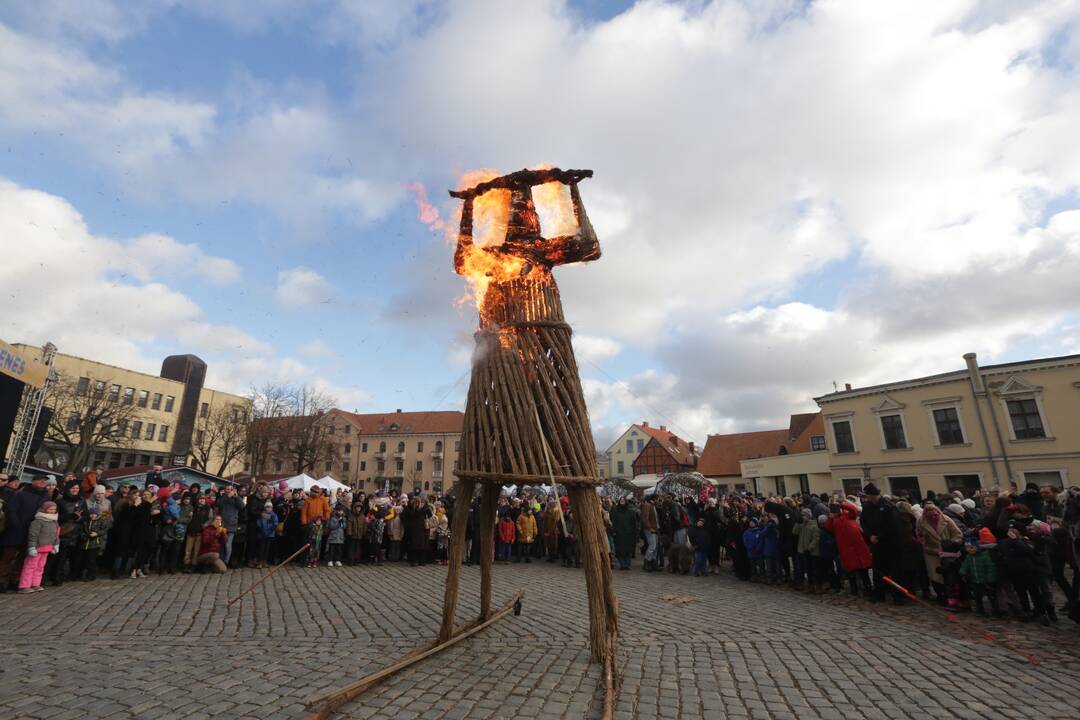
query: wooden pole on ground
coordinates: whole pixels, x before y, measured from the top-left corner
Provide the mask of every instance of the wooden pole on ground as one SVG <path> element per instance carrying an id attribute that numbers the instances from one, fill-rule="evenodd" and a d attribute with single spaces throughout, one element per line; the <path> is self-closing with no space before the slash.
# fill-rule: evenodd
<path id="1" fill-rule="evenodd" d="M 310 547 L 310 542 L 299 549 L 283 561 L 277 565 L 256 582 L 243 591 L 240 595 L 228 601 L 227 607 L 231 607 L 236 602 L 245 595 L 273 575 L 282 567 L 296 557 L 302 552 Z"/>
<path id="2" fill-rule="evenodd" d="M 460 572 L 463 559 L 468 518 L 476 481 L 469 479 L 460 480 L 457 498 L 454 508 L 451 528 L 448 561 L 448 571 L 445 587 L 442 622 L 438 638 L 439 642 L 445 642 L 450 639 L 453 633 L 459 589 Z"/>
<path id="3" fill-rule="evenodd" d="M 479 529 L 481 544 L 480 552 L 481 568 L 481 602 L 480 617 L 484 619 L 489 618 L 491 611 L 492 569 L 494 551 L 495 515 L 498 496 L 500 489 L 498 482 L 482 482 L 482 492 L 481 515 L 479 525 Z"/>
<path id="4" fill-rule="evenodd" d="M 514 610 L 515 605 L 521 601 L 524 596 L 524 591 L 519 591 L 506 605 L 485 621 L 479 620 L 460 630 L 449 640 L 444 642 L 436 641 L 415 649 L 387 668 L 368 675 L 345 687 L 309 698 L 305 703 L 309 708 L 322 704 L 319 708 L 307 716 L 304 720 L 327 720 L 333 712 L 377 683 L 393 674 L 445 649 L 485 629 Z"/>

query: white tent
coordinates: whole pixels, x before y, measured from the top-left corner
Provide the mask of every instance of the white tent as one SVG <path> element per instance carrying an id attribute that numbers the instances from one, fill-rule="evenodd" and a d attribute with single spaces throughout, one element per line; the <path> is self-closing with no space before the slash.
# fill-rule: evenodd
<path id="1" fill-rule="evenodd" d="M 350 490 L 349 486 L 337 481 L 327 474 L 316 482 L 325 489 L 332 491 Z"/>
<path id="2" fill-rule="evenodd" d="M 642 474 L 634 477 L 630 482 L 635 488 L 643 489 L 654 488 L 661 478 L 658 474 Z"/>
<path id="3" fill-rule="evenodd" d="M 325 485 L 304 473 L 285 480 L 290 490 L 301 489 L 306 493 L 310 491 L 312 487 L 317 486 L 321 488 L 326 489 Z"/>

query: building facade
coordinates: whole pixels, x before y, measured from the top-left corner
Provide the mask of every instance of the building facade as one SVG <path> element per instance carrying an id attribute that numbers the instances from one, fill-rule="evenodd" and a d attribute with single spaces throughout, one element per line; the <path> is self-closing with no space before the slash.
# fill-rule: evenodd
<path id="1" fill-rule="evenodd" d="M 612 443 L 604 454 L 604 460 L 597 459 L 601 477 L 628 480 L 641 473 L 635 473 L 634 462 L 652 438 L 669 443 L 671 437 L 675 437 L 678 445 L 680 442 L 683 448 L 692 447 L 692 443 L 688 443 L 672 433 L 664 425 L 654 426 L 645 420 L 640 423 L 631 425 Z M 690 451 L 695 457 L 697 453 Z"/>
<path id="2" fill-rule="evenodd" d="M 981 489 L 1022 488 L 1029 483 L 1062 487 L 1077 481 L 1080 471 L 1080 355 L 1032 360 L 979 367 L 974 353 L 964 355 L 966 368 L 943 374 L 830 393 L 816 399 L 822 411 L 829 448 L 830 470 L 834 486 L 852 494 L 870 480 L 892 495 L 923 495 L 930 490 L 937 492 L 959 490 L 969 495 Z"/>
<path id="3" fill-rule="evenodd" d="M 693 443 L 684 441 L 674 434 L 669 434 L 663 440 L 654 436 L 649 438 L 633 463 L 633 473 L 635 477 L 642 475 L 653 475 L 662 476 L 667 473 L 692 472 L 696 470 L 698 460 Z"/>
<path id="4" fill-rule="evenodd" d="M 788 441 L 770 455 L 739 460 L 743 486 L 757 494 L 787 496 L 796 493 L 832 494 L 834 490 L 823 418 L 820 412 L 792 415 L 787 433 Z"/>
<path id="5" fill-rule="evenodd" d="M 98 401 L 99 407 L 114 403 L 123 410 L 122 432 L 113 433 L 114 441 L 111 445 L 94 448 L 85 465 L 111 469 L 148 465 L 188 465 L 191 458 L 192 445 L 199 420 L 221 407 L 230 407 L 247 414 L 251 400 L 242 396 L 205 387 L 206 364 L 194 355 L 170 356 L 163 361 L 161 374 L 157 376 L 59 352 L 54 359 L 54 369 L 63 381 L 56 386 L 75 395 L 74 401 L 63 404 L 57 396 L 52 399 L 53 405 L 67 407 L 67 417 L 58 417 L 53 421 L 73 428 L 80 421 L 74 408 Z M 37 455 L 37 462 L 63 468 L 67 461 L 64 446 L 51 427 Z M 244 470 L 241 459 L 227 467 L 228 475 Z M 19 344 L 28 354 L 40 353 L 40 348 Z"/>
<path id="6" fill-rule="evenodd" d="M 254 470 L 256 476 L 290 476 L 305 472 L 320 477 L 327 475 L 354 488 L 369 492 L 383 490 L 445 492 L 453 485 L 465 415 L 459 411 L 404 412 L 360 414 L 334 409 L 318 420 L 322 427 L 319 433 L 320 443 L 328 447 L 304 467 L 297 467 L 295 452 L 275 452 L 276 441 L 272 441 L 270 449 Z M 287 422 L 291 418 L 274 418 L 279 422 Z"/>
<path id="7" fill-rule="evenodd" d="M 788 428 L 708 436 L 699 465 L 699 472 L 716 483 L 721 491 L 750 491 L 763 494 L 774 494 L 781 488 L 792 488 L 784 495 L 797 490 L 805 485 L 803 476 L 821 475 L 821 459 L 803 458 L 809 461 L 803 466 L 798 459 L 787 459 L 791 455 L 801 455 L 825 450 L 825 438 L 821 413 L 799 413 L 790 416 Z"/>

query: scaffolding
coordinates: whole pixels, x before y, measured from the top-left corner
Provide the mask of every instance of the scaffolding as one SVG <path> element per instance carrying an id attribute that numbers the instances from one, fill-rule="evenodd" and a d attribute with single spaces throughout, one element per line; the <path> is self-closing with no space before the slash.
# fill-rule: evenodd
<path id="1" fill-rule="evenodd" d="M 42 363 L 46 366 L 48 373 L 45 381 L 40 388 L 28 386 L 24 389 L 17 418 L 15 431 L 12 439 L 10 455 L 6 471 L 10 477 L 20 478 L 28 460 L 35 433 L 45 399 L 51 385 L 55 382 L 56 376 L 53 370 L 53 364 L 58 349 L 51 343 L 46 343 L 42 349 Z"/>

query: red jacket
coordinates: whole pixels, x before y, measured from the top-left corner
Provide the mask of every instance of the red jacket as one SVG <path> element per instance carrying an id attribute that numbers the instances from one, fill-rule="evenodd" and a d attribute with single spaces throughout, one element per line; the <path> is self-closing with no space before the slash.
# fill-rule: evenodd
<path id="1" fill-rule="evenodd" d="M 220 553 L 224 547 L 226 539 L 224 528 L 217 528 L 209 524 L 201 530 L 201 541 L 199 554 L 214 553 Z"/>
<path id="2" fill-rule="evenodd" d="M 844 502 L 841 506 L 841 515 L 828 518 L 826 529 L 834 535 L 842 565 L 845 572 L 850 572 L 870 568 L 872 564 L 872 556 L 863 534 L 858 518 L 859 511 L 855 505 L 849 502 Z"/>
<path id="3" fill-rule="evenodd" d="M 500 542 L 509 543 L 515 543 L 516 531 L 515 523 L 508 517 L 504 517 L 498 524 L 498 538 Z"/>

